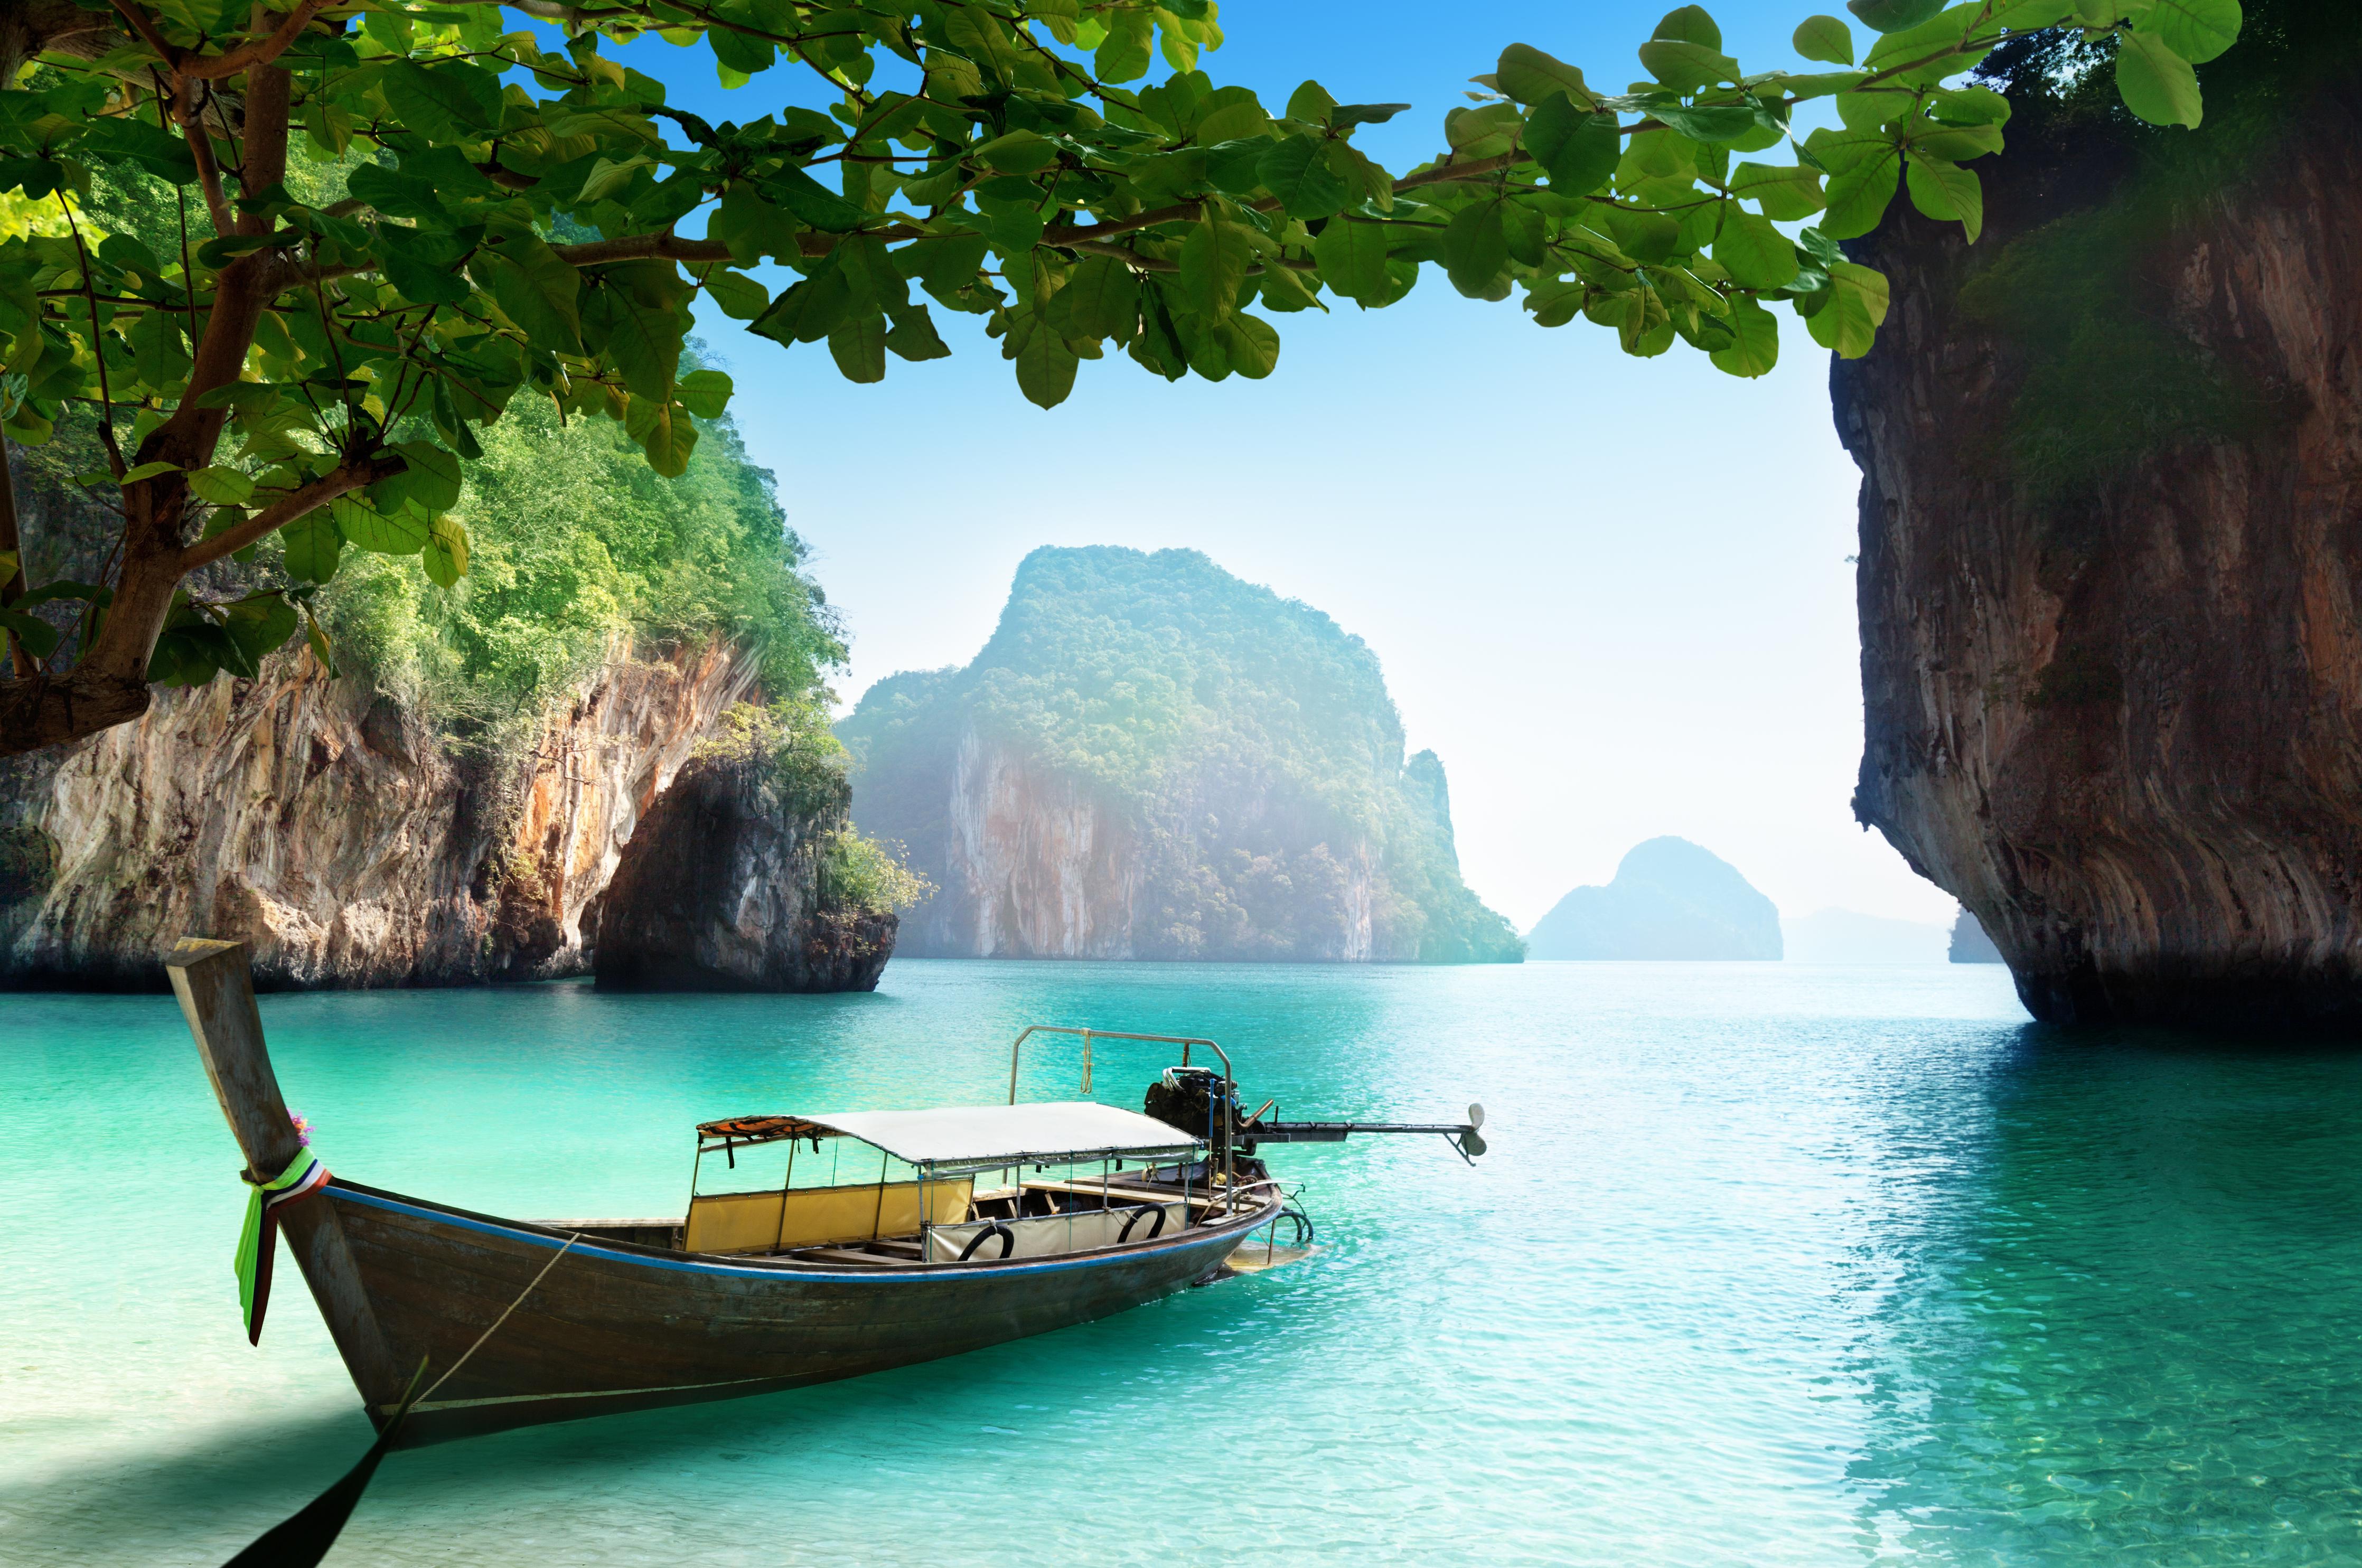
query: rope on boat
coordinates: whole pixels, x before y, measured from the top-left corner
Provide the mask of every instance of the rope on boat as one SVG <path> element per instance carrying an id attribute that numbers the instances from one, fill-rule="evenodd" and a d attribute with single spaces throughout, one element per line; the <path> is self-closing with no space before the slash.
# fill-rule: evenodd
<path id="1" fill-rule="evenodd" d="M 442 1376 L 437 1379 L 414 1404 L 426 1404 L 439 1388 L 461 1369 L 542 1281 L 560 1259 L 581 1236 L 579 1232 L 574 1232 L 521 1292 Z"/>
<path id="2" fill-rule="evenodd" d="M 456 1375 L 524 1301 L 582 1234 L 575 1231 L 518 1295 L 444 1375 L 422 1394 L 415 1392 L 427 1369 L 425 1360 L 376 1441 L 350 1471 L 304 1507 L 254 1540 L 226 1564 L 224 1568 L 316 1568 L 332 1547 L 408 1415 Z"/>

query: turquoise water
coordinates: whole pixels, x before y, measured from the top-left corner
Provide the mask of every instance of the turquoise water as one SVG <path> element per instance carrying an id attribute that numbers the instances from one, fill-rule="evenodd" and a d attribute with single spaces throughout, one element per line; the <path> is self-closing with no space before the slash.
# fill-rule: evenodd
<path id="1" fill-rule="evenodd" d="M 1656 1562 L 2279 1563 L 2362 1559 L 2362 1053 L 2230 1048 L 2164 1036 L 2070 1037 L 2026 1024 L 1998 969 L 1570 964 L 1453 970 L 895 963 L 875 997 L 613 999 L 578 986 L 265 999 L 281 1078 L 333 1168 L 366 1182 L 520 1216 L 679 1212 L 696 1121 L 734 1112 L 991 1100 L 1005 1089 L 1007 1040 L 1028 1021 L 1209 1032 L 1232 1048 L 1251 1104 L 1275 1094 L 1286 1112 L 1429 1119 L 1483 1100 L 1493 1150 L 1473 1170 L 1426 1138 L 1274 1151 L 1322 1229 L 1317 1258 L 1061 1333 L 877 1377 L 760 1399 L 548 1428 L 394 1456 L 332 1563 Z M 0 997 L 0 1562 L 215 1563 L 337 1474 L 368 1441 L 354 1394 L 304 1292 L 285 1275 L 260 1349 L 243 1343 L 228 1266 L 242 1201 L 235 1154 L 169 999 Z M 1163 1060 L 1104 1049 L 1099 1098 L 1130 1104 Z M 1040 1094 L 1072 1091 L 1070 1066 L 1047 1051 L 1028 1080 Z"/>

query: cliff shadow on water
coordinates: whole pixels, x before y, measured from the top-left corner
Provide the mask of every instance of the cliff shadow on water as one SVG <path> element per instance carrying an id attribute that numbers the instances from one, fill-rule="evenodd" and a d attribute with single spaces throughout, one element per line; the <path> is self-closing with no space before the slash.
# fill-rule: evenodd
<path id="1" fill-rule="evenodd" d="M 2362 1309 L 2362 1206 L 2351 1174 L 2362 1161 L 2362 1059 L 2334 1044 L 2167 1031 L 2032 1025 L 2004 1034 L 1981 1062 L 1910 1062 L 1878 1094 L 1876 1201 L 1868 1207 L 1855 1364 L 1867 1420 L 1848 1476 L 1859 1492 L 1863 1531 L 1900 1553 L 1951 1562 L 2331 1561 L 2362 1506 L 2354 1474 L 2352 1410 L 2362 1397 L 2362 1353 L 2349 1327 Z"/>
<path id="2" fill-rule="evenodd" d="M 1430 751 L 1407 756 L 1403 729 L 1372 650 L 1318 611 L 1234 578 L 1198 552 L 1039 548 L 1021 565 L 998 628 L 966 668 L 899 674 L 877 683 L 837 729 L 855 756 L 854 815 L 863 831 L 901 843 L 939 891 L 906 919 L 901 942 L 912 955 L 1300 961 L 1517 962 L 1524 949 L 1507 922 L 1479 901 L 1460 877 L 1444 767 Z"/>
<path id="3" fill-rule="evenodd" d="M 1895 305 L 1871 353 L 1832 370 L 1837 425 L 1861 469 L 1860 595 L 1866 737 L 1855 809 L 1990 932 L 2036 1017 L 2058 1022 L 2156 1021 L 2263 1029 L 2362 1027 L 2362 303 L 2352 268 L 2362 243 L 2362 16 L 2349 6 L 2261 0 L 2238 46 L 2203 69 L 2209 123 L 2195 133 L 2141 127 L 2116 106 L 2108 62 L 2067 33 L 1994 57 L 1984 68 L 2014 105 L 2007 152 L 1986 172 L 1986 233 L 1976 246 L 1901 205 L 1857 253 L 1890 276 Z"/>

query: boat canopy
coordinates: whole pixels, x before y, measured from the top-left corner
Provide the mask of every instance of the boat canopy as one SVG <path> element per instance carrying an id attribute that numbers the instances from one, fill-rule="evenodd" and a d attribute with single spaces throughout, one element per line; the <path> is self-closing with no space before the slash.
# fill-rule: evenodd
<path id="1" fill-rule="evenodd" d="M 1132 1111 L 1087 1100 L 785 1116 L 752 1116 L 703 1124 L 698 1130 L 706 1138 L 741 1145 L 792 1138 L 845 1135 L 877 1148 L 909 1165 L 945 1172 L 972 1171 L 1026 1163 L 1063 1163 L 1085 1159 L 1149 1159 L 1194 1156 L 1205 1147 L 1202 1142 L 1164 1122 Z"/>

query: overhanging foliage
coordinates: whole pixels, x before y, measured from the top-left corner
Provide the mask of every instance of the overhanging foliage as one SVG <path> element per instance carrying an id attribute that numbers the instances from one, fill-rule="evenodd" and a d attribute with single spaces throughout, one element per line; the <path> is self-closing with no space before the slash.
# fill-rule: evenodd
<path id="1" fill-rule="evenodd" d="M 97 407 L 126 527 L 114 581 L 35 590 L 89 602 L 88 634 L 70 675 L 38 669 L 39 650 L 12 643 L 19 679 L 0 687 L 0 751 L 69 738 L 141 712 L 149 680 L 204 680 L 297 634 L 305 587 L 214 605 L 181 591 L 187 573 L 283 529 L 290 571 L 325 577 L 345 547 L 414 558 L 438 585 L 467 570 L 467 536 L 448 516 L 478 435 L 521 395 L 620 423 L 658 473 L 676 474 L 733 388 L 721 371 L 681 370 L 699 297 L 781 345 L 821 345 L 854 381 L 947 353 L 933 308 L 983 315 L 1028 398 L 1047 408 L 1069 395 L 1079 360 L 1119 350 L 1159 376 L 1267 376 L 1281 348 L 1272 317 L 1342 300 L 1374 308 L 1401 299 L 1430 261 L 1464 294 L 1520 304 L 1546 326 L 1588 319 L 1639 356 L 1685 342 L 1734 375 L 1762 375 L 1777 358 L 1776 304 L 1840 355 L 1865 353 L 1888 305 L 1885 280 L 1839 253 L 1904 191 L 1922 212 L 1979 229 L 1981 186 L 1967 163 L 2001 148 L 2009 103 L 1986 88 L 1948 86 L 2009 35 L 2070 23 L 2114 37 L 2123 101 L 2150 121 L 2195 126 L 2202 113 L 2194 70 L 2236 39 L 2237 0 L 1851 0 L 1872 41 L 1829 16 L 1806 19 L 1794 45 L 1821 72 L 1747 72 L 1702 6 L 1672 11 L 1639 51 L 1650 81 L 1611 94 L 1540 49 L 1512 44 L 1441 127 L 1448 151 L 1397 177 L 1354 147 L 1355 131 L 1406 106 L 1341 104 L 1308 81 L 1277 112 L 1198 68 L 1222 35 L 1209 0 L 623 0 L 601 6 L 115 0 L 111 11 L 27 0 L 59 86 L 0 93 L 0 189 L 55 206 L 58 229 L 0 244 L 0 410 L 10 439 L 40 442 L 68 401 Z M 782 67 L 812 74 L 834 102 L 717 126 L 668 105 L 662 84 L 609 57 L 603 46 L 648 32 L 706 48 L 729 84 Z M 84 232 L 72 195 L 105 165 L 131 165 L 175 183 L 186 218 L 172 247 Z M 290 146 L 346 167 L 342 193 L 300 200 L 289 184 Z M 1794 137 L 1797 106 L 1827 97 L 1841 124 Z M 777 298 L 745 270 L 767 260 L 799 274 Z M 548 26 L 503 31 L 508 10 Z"/>

